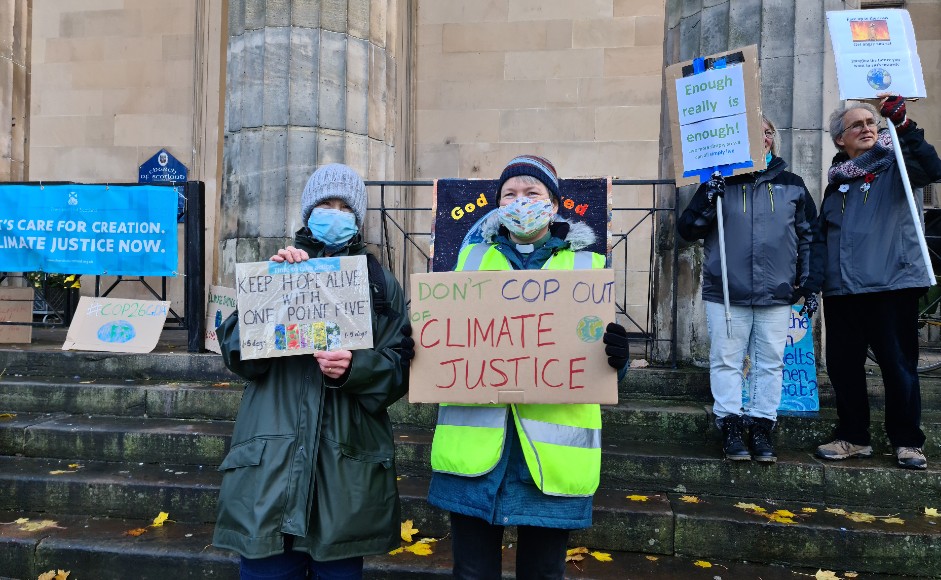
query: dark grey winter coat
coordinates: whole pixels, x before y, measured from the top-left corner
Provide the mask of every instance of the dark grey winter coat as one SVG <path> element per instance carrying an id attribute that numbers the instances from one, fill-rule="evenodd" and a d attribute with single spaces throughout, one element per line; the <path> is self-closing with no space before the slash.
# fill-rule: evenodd
<path id="1" fill-rule="evenodd" d="M 727 179 L 723 207 L 730 304 L 741 306 L 766 306 L 794 303 L 794 285 L 815 291 L 813 280 L 809 280 L 812 242 L 816 219 L 816 208 L 802 178 L 785 170 L 786 164 L 780 157 L 773 157 L 767 171 L 734 176 Z M 703 285 L 702 300 L 723 303 L 716 208 L 707 201 L 706 184 L 702 184 L 677 222 L 679 234 L 686 240 L 704 239 Z"/>

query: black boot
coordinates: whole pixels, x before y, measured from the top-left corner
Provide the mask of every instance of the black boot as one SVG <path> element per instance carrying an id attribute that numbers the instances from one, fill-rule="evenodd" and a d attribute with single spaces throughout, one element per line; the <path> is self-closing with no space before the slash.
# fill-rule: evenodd
<path id="1" fill-rule="evenodd" d="M 741 460 L 750 460 L 751 456 L 744 440 L 744 434 L 745 428 L 742 416 L 730 415 L 720 420 L 720 427 L 723 437 L 723 450 L 727 459 L 736 461 Z"/>
<path id="2" fill-rule="evenodd" d="M 760 462 L 774 463 L 777 459 L 772 440 L 772 432 L 775 426 L 775 422 L 769 419 L 763 418 L 751 418 L 750 448 L 753 459 Z"/>

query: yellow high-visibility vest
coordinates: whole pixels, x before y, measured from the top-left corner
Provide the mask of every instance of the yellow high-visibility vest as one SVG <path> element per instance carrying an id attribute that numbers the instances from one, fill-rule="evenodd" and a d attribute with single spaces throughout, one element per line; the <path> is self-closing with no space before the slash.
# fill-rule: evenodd
<path id="1" fill-rule="evenodd" d="M 502 454 L 506 436 L 507 411 L 511 410 L 527 466 L 536 485 L 544 494 L 560 496 L 592 496 L 599 485 L 601 458 L 601 412 L 598 404 L 496 404 L 490 405 L 441 404 L 434 435 L 431 457 L 432 469 L 436 472 L 472 477 L 488 473 L 496 466 Z M 456 270 L 511 270 L 512 266 L 497 248 L 488 244 L 475 244 L 464 248 L 459 256 Z M 605 257 L 596 253 L 562 250 L 554 255 L 543 265 L 543 269 L 584 269 L 605 267 Z"/>

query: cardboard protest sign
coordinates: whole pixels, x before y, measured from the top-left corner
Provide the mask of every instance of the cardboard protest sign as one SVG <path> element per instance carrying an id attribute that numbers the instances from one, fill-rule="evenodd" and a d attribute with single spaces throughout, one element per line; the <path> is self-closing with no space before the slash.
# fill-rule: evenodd
<path id="1" fill-rule="evenodd" d="M 126 186 L 99 184 L 34 185 L 30 184 L 0 184 L 0 207 L 5 208 L 0 223 L 0 271 L 40 271 L 48 273 L 159 276 L 176 276 L 178 267 L 176 207 L 178 193 L 171 187 L 154 185 Z"/>
<path id="2" fill-rule="evenodd" d="M 236 264 L 236 285 L 242 360 L 307 354 L 327 350 L 353 350 L 373 347 L 371 297 L 365 256 L 351 256 L 313 259 L 298 263 L 261 262 Z"/>
<path id="3" fill-rule="evenodd" d="M 671 132 L 676 184 L 682 186 L 699 183 L 703 175 L 708 176 L 716 168 L 723 169 L 723 174 L 733 175 L 760 170 L 766 168 L 763 150 L 760 98 L 760 76 L 757 58 L 757 45 L 746 47 L 672 65 L 666 69 L 666 81 L 671 122 Z"/>
<path id="4" fill-rule="evenodd" d="M 0 288 L 0 322 L 10 322 L 27 323 L 32 322 L 34 301 L 34 288 Z M 0 325 L 0 343 L 30 343 L 32 327 L 28 325 Z"/>
<path id="5" fill-rule="evenodd" d="M 435 181 L 433 200 L 434 223 L 432 229 L 432 269 L 435 273 L 454 270 L 460 251 L 465 245 L 482 242 L 481 225 L 483 220 L 496 206 L 496 180 L 464 179 L 440 179 Z M 606 178 L 560 180 L 560 203 L 558 216 L 572 222 L 579 221 L 589 225 L 595 234 L 595 243 L 585 249 L 610 257 L 611 249 L 610 217 L 611 213 L 611 180 Z"/>
<path id="6" fill-rule="evenodd" d="M 819 411 L 819 402 L 815 354 L 810 319 L 800 313 L 802 305 L 793 305 L 789 322 L 787 341 L 783 357 L 784 367 L 782 371 L 782 395 L 778 411 Z M 752 370 L 752 362 L 746 362 L 743 384 L 743 402 L 747 404 L 751 398 L 747 386 Z M 754 352 L 749 352 L 749 360 L 754 361 Z"/>
<path id="7" fill-rule="evenodd" d="M 615 319 L 614 275 L 611 269 L 579 270 L 470 271 L 420 274 L 411 276 L 411 318 L 417 353 L 410 366 L 409 402 L 496 403 L 594 403 L 615 404 L 617 400 L 617 379 L 615 370 L 608 365 L 602 337 L 606 324 Z"/>
<path id="8" fill-rule="evenodd" d="M 920 58 L 917 52 L 914 31 L 909 13 L 905 10 L 876 8 L 863 10 L 827 11 L 827 22 L 835 59 L 837 76 L 841 99 L 876 99 L 880 93 L 890 93 L 910 97 L 927 97 Z"/>
<path id="9" fill-rule="evenodd" d="M 170 306 L 170 301 L 134 300 L 103 297 L 90 297 L 82 296 L 80 300 L 68 331 L 62 350 L 82 350 L 133 353 L 148 353 L 155 347 L 162 331 Z"/>
<path id="10" fill-rule="evenodd" d="M 209 351 L 221 354 L 221 350 L 216 333 L 216 328 L 236 309 L 236 293 L 235 289 L 220 286 L 210 285 L 207 300 L 204 346 Z"/>

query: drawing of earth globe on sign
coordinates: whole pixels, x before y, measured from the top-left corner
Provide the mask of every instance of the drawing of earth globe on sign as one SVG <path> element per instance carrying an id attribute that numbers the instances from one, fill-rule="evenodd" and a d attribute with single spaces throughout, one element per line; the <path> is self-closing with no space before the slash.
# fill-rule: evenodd
<path id="1" fill-rule="evenodd" d="M 881 90 L 887 88 L 891 85 L 892 79 L 891 74 L 886 70 L 879 68 L 875 68 L 870 70 L 867 76 L 867 82 L 875 89 Z"/>
<path id="2" fill-rule="evenodd" d="M 604 328 L 603 322 L 598 316 L 586 316 L 578 321 L 576 328 L 576 336 L 582 341 L 587 343 L 596 342 L 602 339 Z"/>
<path id="3" fill-rule="evenodd" d="M 98 329 L 97 334 L 98 339 L 104 342 L 111 343 L 127 343 L 135 338 L 136 334 L 134 327 L 127 320 L 120 320 L 111 322 L 105 324 Z"/>

